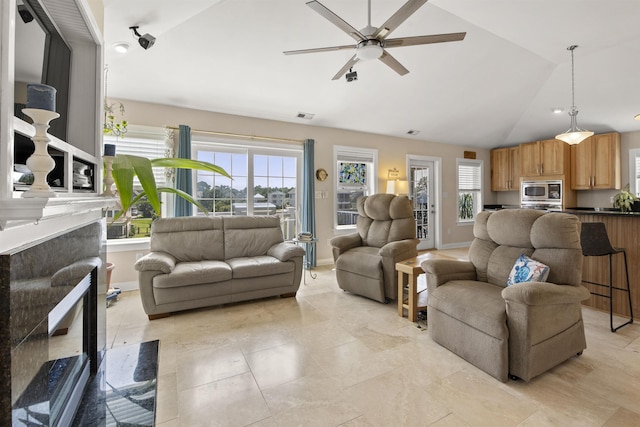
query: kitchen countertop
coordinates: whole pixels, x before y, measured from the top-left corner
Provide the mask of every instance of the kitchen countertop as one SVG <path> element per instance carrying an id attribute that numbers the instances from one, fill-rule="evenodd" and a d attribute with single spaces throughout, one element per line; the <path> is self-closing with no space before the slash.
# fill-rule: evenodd
<path id="1" fill-rule="evenodd" d="M 561 212 L 579 215 L 600 215 L 623 216 L 629 216 L 640 217 L 640 212 L 622 212 L 615 208 L 587 207 L 571 207 L 560 210 L 548 210 L 551 212 Z M 505 209 L 519 209 L 522 207 L 515 205 L 484 205 L 484 210 L 495 211 Z"/>
<path id="2" fill-rule="evenodd" d="M 593 215 L 604 215 L 627 216 L 635 216 L 640 217 L 640 212 L 622 212 L 614 208 L 604 208 L 582 207 L 576 207 L 574 208 L 567 208 L 561 211 L 563 212 L 572 214 Z"/>

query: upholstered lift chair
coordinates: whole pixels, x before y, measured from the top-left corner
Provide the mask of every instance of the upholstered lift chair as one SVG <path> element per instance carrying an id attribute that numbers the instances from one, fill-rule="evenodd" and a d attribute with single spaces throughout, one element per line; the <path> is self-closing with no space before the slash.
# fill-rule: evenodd
<path id="1" fill-rule="evenodd" d="M 330 240 L 336 267 L 336 275 L 338 284 L 341 289 L 384 303 L 397 298 L 397 275 L 395 269 L 396 262 L 417 256 L 416 224 L 413 215 L 412 202 L 405 196 L 397 196 L 390 194 L 375 194 L 359 198 L 357 205 L 359 215 L 357 219 L 357 233 L 337 236 Z"/>
<path id="2" fill-rule="evenodd" d="M 480 212 L 474 224 L 474 239 L 469 250 L 469 261 L 441 260 L 426 260 L 420 265 L 427 274 L 428 298 L 428 327 L 432 339 L 502 382 L 515 377 L 526 381 L 581 353 L 586 347 L 581 302 L 589 297 L 589 291 L 581 285 L 583 259 L 580 241 L 580 223 L 576 216 L 562 213 L 545 213 L 541 211 L 525 209 L 508 209 L 495 212 Z M 523 254 L 549 267 L 547 282 L 536 281 L 506 284 L 512 270 L 517 271 L 516 261 Z"/>

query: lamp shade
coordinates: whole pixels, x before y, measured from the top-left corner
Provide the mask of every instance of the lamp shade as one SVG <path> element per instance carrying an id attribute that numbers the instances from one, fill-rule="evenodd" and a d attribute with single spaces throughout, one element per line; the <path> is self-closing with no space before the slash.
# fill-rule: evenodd
<path id="1" fill-rule="evenodd" d="M 407 195 L 409 189 L 408 185 L 408 181 L 404 180 L 391 180 L 387 182 L 387 189 L 386 193 L 388 194 L 403 195 Z"/>

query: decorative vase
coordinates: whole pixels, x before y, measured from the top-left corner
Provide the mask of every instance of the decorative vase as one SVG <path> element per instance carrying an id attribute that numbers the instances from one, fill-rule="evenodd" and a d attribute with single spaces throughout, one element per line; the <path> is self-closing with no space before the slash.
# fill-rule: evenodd
<path id="1" fill-rule="evenodd" d="M 100 195 L 107 197 L 111 197 L 116 196 L 112 188 L 115 181 L 112 174 L 113 170 L 113 162 L 116 156 L 108 156 L 106 155 L 103 157 L 105 165 L 105 174 L 103 182 L 104 184 L 104 192 Z"/>
<path id="2" fill-rule="evenodd" d="M 49 154 L 47 149 L 50 139 L 47 133 L 50 121 L 61 116 L 56 112 L 47 110 L 32 108 L 26 108 L 21 111 L 33 120 L 33 125 L 35 129 L 35 135 L 31 138 L 35 147 L 34 153 L 26 160 L 27 166 L 34 176 L 34 180 L 29 190 L 22 193 L 22 197 L 28 198 L 39 197 L 57 197 L 57 195 L 47 183 L 46 177 L 55 168 L 55 162 Z"/>

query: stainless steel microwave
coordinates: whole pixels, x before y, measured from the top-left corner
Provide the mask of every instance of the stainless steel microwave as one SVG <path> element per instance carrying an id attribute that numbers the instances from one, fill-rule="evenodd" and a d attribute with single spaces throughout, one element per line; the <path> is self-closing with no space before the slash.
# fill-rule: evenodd
<path id="1" fill-rule="evenodd" d="M 562 204 L 562 188 L 563 184 L 561 180 L 536 180 L 532 181 L 521 181 L 521 201 L 523 205 L 533 203 L 541 203 Z"/>

